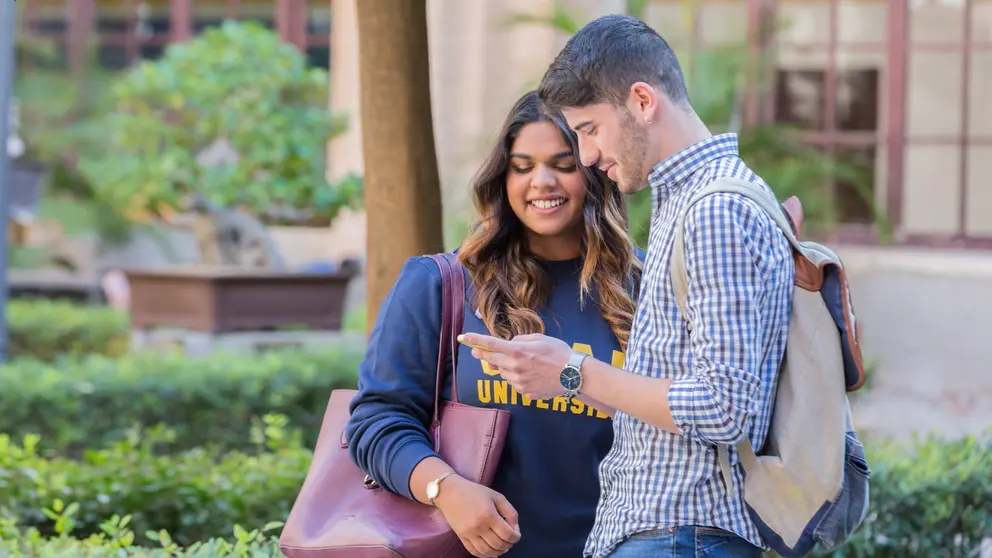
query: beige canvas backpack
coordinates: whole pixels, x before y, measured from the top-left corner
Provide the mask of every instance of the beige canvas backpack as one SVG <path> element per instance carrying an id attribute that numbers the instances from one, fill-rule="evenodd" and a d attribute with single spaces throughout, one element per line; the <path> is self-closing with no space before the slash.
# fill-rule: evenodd
<path id="1" fill-rule="evenodd" d="M 684 220 L 689 208 L 705 196 L 720 193 L 732 193 L 746 197 L 763 209 L 774 221 L 791 243 L 796 270 L 787 345 L 780 370 L 771 425 L 764 447 L 756 453 L 747 438 L 736 449 L 745 473 L 743 499 L 765 542 L 782 557 L 805 556 L 818 543 L 827 551 L 844 542 L 862 524 L 868 508 L 870 471 L 863 448 L 855 433 L 847 392 L 859 389 L 865 380 L 857 327 L 845 270 L 836 253 L 818 243 L 797 240 L 802 228 L 802 208 L 797 198 L 790 198 L 783 207 L 769 190 L 758 184 L 726 177 L 703 187 L 686 205 L 678 221 L 670 266 L 674 295 L 688 328 L 687 296 L 690 277 L 685 263 L 684 240 Z M 727 487 L 733 486 L 729 447 L 718 446 L 718 461 Z"/>

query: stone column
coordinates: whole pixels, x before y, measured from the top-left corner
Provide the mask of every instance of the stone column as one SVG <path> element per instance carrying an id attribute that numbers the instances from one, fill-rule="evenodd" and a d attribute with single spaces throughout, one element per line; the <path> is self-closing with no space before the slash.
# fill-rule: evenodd
<path id="1" fill-rule="evenodd" d="M 327 148 L 327 179 L 333 182 L 353 173 L 363 176 L 364 168 L 362 141 L 358 38 L 356 8 L 356 0 L 331 0 L 330 69 L 329 108 L 333 111 L 346 114 L 348 118 L 348 127 L 346 132 L 329 142 Z M 366 243 L 366 214 L 364 209 L 342 211 L 331 225 L 326 248 L 327 256 L 334 259 L 364 256 Z"/>
<path id="2" fill-rule="evenodd" d="M 331 110 L 347 114 L 349 122 L 347 132 L 329 142 L 327 149 L 328 165 L 328 180 L 335 180 L 352 173 L 362 174 L 364 165 L 362 147 L 358 38 L 356 11 L 356 0 L 331 0 L 332 11 L 331 16 L 332 23 L 330 37 L 330 80 L 329 103 Z"/>
<path id="3" fill-rule="evenodd" d="M 485 63 L 484 53 L 487 38 L 486 19 L 486 3 L 478 1 L 454 0 L 428 0 L 428 25 L 430 48 L 432 102 L 436 148 L 448 229 L 451 242 L 460 241 L 459 224 L 468 219 L 470 179 L 478 161 L 477 137 L 483 127 L 484 101 L 486 77 L 491 71 Z"/>

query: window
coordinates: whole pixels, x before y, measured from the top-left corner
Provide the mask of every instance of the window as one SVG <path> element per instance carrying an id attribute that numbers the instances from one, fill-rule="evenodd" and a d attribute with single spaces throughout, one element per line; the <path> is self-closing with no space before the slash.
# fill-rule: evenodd
<path id="1" fill-rule="evenodd" d="M 821 68 L 781 69 L 777 72 L 775 118 L 776 122 L 791 124 L 809 132 L 810 141 L 833 153 L 837 161 L 843 163 L 849 173 L 838 177 L 830 187 L 837 215 L 843 223 L 873 223 L 872 207 L 876 190 L 875 164 L 876 160 L 875 134 L 878 130 L 879 71 L 875 68 L 838 70 L 836 78 L 836 105 L 833 126 L 828 125 L 826 87 L 827 79 L 826 70 Z"/>

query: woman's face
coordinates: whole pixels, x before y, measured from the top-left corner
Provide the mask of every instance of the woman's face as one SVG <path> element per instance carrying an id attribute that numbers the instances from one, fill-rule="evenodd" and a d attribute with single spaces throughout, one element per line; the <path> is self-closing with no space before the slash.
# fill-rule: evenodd
<path id="1" fill-rule="evenodd" d="M 588 183 L 578 166 L 578 161 L 559 129 L 551 122 L 543 121 L 526 124 L 521 128 L 511 148 L 506 190 L 511 208 L 527 229 L 530 250 L 539 256 L 551 259 L 563 259 L 579 256 L 582 216 Z"/>

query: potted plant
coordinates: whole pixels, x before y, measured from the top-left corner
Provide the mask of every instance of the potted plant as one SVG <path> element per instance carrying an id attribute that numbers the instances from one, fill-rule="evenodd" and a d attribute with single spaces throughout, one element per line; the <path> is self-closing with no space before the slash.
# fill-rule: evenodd
<path id="1" fill-rule="evenodd" d="M 114 83 L 115 110 L 99 121 L 105 140 L 80 158 L 79 169 L 94 187 L 96 195 L 136 219 L 160 218 L 183 211 L 183 203 L 192 193 L 223 207 L 239 207 L 269 224 L 328 225 L 341 209 L 361 201 L 361 180 L 354 176 L 332 185 L 325 178 L 325 143 L 347 128 L 346 118 L 327 109 L 327 71 L 309 67 L 303 54 L 257 23 L 227 21 L 188 42 L 169 45 L 161 59 L 140 63 Z"/>
<path id="2" fill-rule="evenodd" d="M 322 273 L 290 271 L 273 240 L 269 225 L 313 226 L 326 235 L 328 226 L 342 208 L 356 205 L 362 198 L 361 179 L 353 176 L 331 185 L 325 177 L 326 142 L 346 129 L 346 118 L 327 109 L 328 72 L 308 66 L 305 55 L 256 22 L 226 22 L 187 42 L 169 45 L 161 59 L 141 63 L 120 76 L 113 84 L 114 110 L 90 124 L 102 131 L 103 140 L 82 151 L 78 167 L 98 198 L 135 222 L 176 222 L 188 217 L 202 237 L 213 237 L 221 248 L 235 246 L 235 250 L 200 250 L 210 263 L 224 263 L 226 267 L 130 270 L 132 321 L 141 326 L 170 325 L 215 332 L 233 329 L 263 329 L 300 323 L 323 329 L 339 327 L 345 286 L 355 271 L 349 267 Z M 296 301 L 309 299 L 309 304 L 270 304 L 273 300 Z"/>

